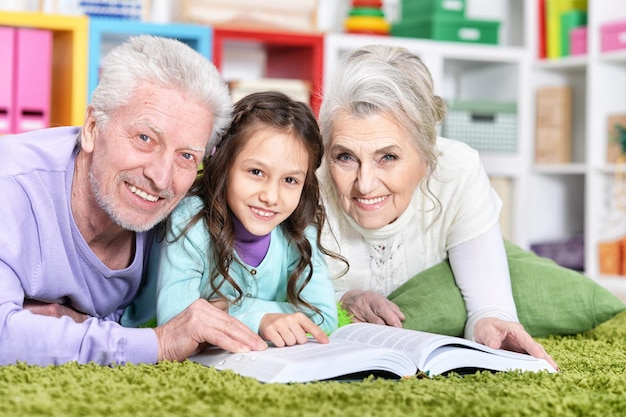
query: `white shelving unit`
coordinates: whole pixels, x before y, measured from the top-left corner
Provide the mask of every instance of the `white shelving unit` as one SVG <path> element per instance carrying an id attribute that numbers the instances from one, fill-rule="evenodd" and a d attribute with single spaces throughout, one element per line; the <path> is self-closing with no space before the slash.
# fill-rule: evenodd
<path id="1" fill-rule="evenodd" d="M 512 186 L 509 239 L 522 247 L 529 248 L 531 244 L 564 238 L 583 233 L 585 241 L 585 274 L 620 296 L 626 298 L 626 280 L 622 277 L 602 277 L 599 273 L 597 248 L 607 224 L 615 166 L 606 163 L 607 114 L 626 113 L 626 52 L 600 53 L 600 24 L 626 17 L 626 3 L 622 0 L 589 0 L 588 55 L 563 58 L 559 60 L 537 60 L 538 13 L 536 0 L 502 0 L 505 4 L 499 45 L 473 45 L 404 38 L 355 35 L 337 33 L 327 35 L 325 41 L 325 77 L 326 81 L 337 61 L 346 51 L 372 43 L 398 44 L 406 47 L 422 58 L 432 73 L 437 91 L 445 99 L 483 99 L 516 101 L 518 106 L 518 150 L 512 154 L 481 153 L 488 175 L 494 178 L 508 178 Z M 535 116 L 535 90 L 543 85 L 572 85 L 573 92 L 572 163 L 558 165 L 534 164 Z"/>
<path id="2" fill-rule="evenodd" d="M 528 229 L 528 241 L 547 241 L 582 233 L 585 240 L 585 274 L 620 296 L 626 297 L 626 278 L 600 276 L 598 244 L 614 235 L 626 236 L 626 210 L 622 215 L 611 215 L 615 166 L 606 162 L 607 132 L 607 116 L 616 113 L 626 113 L 626 52 L 602 53 L 600 46 L 600 28 L 603 23 L 626 18 L 626 3 L 622 0 L 588 0 L 588 54 L 554 60 L 537 60 L 537 19 L 529 19 L 526 25 L 529 38 L 529 49 L 533 58 L 529 87 L 533 92 L 541 86 L 568 85 L 573 89 L 572 163 L 559 165 L 534 165 L 528 179 L 529 201 L 524 222 Z M 536 2 L 526 0 L 528 16 L 537 16 Z M 533 108 L 528 119 L 533 133 L 535 121 Z M 623 217 L 622 226 L 614 220 Z"/>
<path id="3" fill-rule="evenodd" d="M 527 14 L 526 5 L 518 0 L 503 0 L 498 5 L 504 15 L 500 30 L 500 45 L 484 45 L 435 41 L 422 39 L 357 35 L 339 33 L 329 34 L 325 36 L 324 79 L 328 79 L 339 58 L 348 51 L 365 45 L 377 43 L 381 44 L 402 45 L 418 55 L 428 67 L 433 77 L 436 92 L 446 100 L 488 100 L 518 103 L 518 145 L 516 153 L 483 152 L 481 155 L 488 174 L 495 179 L 505 179 L 510 182 L 512 207 L 504 207 L 511 219 L 507 238 L 523 246 L 529 246 L 524 223 L 525 212 L 518 202 L 526 201 L 526 182 L 530 169 L 531 141 L 524 139 L 530 137 L 532 132 L 524 121 L 529 118 L 531 93 L 527 90 L 530 55 L 526 46 L 524 19 Z"/>

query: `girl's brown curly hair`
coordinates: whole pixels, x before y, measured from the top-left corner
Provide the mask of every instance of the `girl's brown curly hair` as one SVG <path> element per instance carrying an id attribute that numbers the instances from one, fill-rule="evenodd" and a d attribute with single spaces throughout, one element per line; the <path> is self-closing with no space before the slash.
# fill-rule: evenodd
<path id="1" fill-rule="evenodd" d="M 340 256 L 325 249 L 321 243 L 321 231 L 326 219 L 325 210 L 320 200 L 318 181 L 315 172 L 321 162 L 323 154 L 323 143 L 317 122 L 313 113 L 307 104 L 292 99 L 282 93 L 269 91 L 251 94 L 236 102 L 233 121 L 213 153 L 205 158 L 203 171 L 190 190 L 190 195 L 195 195 L 202 199 L 204 208 L 193 218 L 188 227 L 201 219 L 205 222 L 212 240 L 208 256 L 212 257 L 216 267 L 210 276 L 211 291 L 204 291 L 214 297 L 225 298 L 219 288 L 227 281 L 238 295 L 229 303 L 237 303 L 243 295 L 243 291 L 229 273 L 229 266 L 237 258 L 233 256 L 235 249 L 235 228 L 227 201 L 228 174 L 236 156 L 254 134 L 261 129 L 277 129 L 283 131 L 302 143 L 309 154 L 309 164 L 299 203 L 294 212 L 279 225 L 290 243 L 296 247 L 301 257 L 288 279 L 287 292 L 287 301 L 299 310 L 307 309 L 319 314 L 320 310 L 301 297 L 301 292 L 311 279 L 313 270 L 311 245 L 304 232 L 309 225 L 315 225 L 317 232 L 316 243 L 323 254 L 345 260 Z M 306 272 L 304 280 L 299 278 Z"/>

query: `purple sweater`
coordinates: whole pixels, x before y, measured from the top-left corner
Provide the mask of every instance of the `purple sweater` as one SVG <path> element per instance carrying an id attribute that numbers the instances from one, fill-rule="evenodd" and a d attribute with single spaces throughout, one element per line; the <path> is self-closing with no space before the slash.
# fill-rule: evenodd
<path id="1" fill-rule="evenodd" d="M 75 139 L 80 129 L 73 127 L 64 127 L 37 131 L 20 135 L 0 137 L 0 218 L 3 224 L 0 234 L 0 365 L 12 364 L 18 361 L 40 365 L 59 364 L 71 361 L 82 363 L 94 362 L 99 364 L 154 363 L 157 357 L 157 340 L 153 329 L 125 328 L 118 324 L 123 309 L 137 294 L 144 272 L 144 254 L 148 253 L 152 238 L 151 233 L 137 235 L 136 252 L 133 263 L 124 270 L 110 270 L 95 256 L 78 230 L 70 211 L 69 199 L 76 155 Z M 58 318 L 36 315 L 22 309 L 24 298 L 68 305 L 91 316 L 86 322 L 79 324 L 67 317 Z"/>

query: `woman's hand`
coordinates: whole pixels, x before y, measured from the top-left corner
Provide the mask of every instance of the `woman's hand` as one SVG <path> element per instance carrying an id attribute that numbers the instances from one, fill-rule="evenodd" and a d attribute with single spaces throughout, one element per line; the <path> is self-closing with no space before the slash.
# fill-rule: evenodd
<path id="1" fill-rule="evenodd" d="M 259 326 L 259 334 L 263 339 L 271 342 L 277 347 L 291 346 L 297 344 L 303 344 L 308 342 L 308 337 L 307 333 L 311 334 L 319 343 L 328 343 L 328 336 L 302 312 L 289 314 L 283 313 L 269 313 L 264 315 Z"/>
<path id="2" fill-rule="evenodd" d="M 545 351 L 544 347 L 533 339 L 520 323 L 505 321 L 495 318 L 484 318 L 477 321 L 474 331 L 474 339 L 478 342 L 492 348 L 509 350 L 522 353 L 527 353 L 535 357 L 545 359 L 558 371 L 558 366 L 549 354 Z"/>
<path id="3" fill-rule="evenodd" d="M 353 322 L 366 322 L 387 325 L 395 327 L 402 327 L 402 322 L 406 319 L 399 307 L 384 296 L 373 291 L 355 290 L 348 290 L 342 297 L 340 301 L 343 308 L 349 312 L 353 317 Z"/>

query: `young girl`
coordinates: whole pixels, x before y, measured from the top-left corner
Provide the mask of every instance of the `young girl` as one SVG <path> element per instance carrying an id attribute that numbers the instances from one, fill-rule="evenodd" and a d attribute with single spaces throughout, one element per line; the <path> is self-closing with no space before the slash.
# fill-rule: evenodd
<path id="1" fill-rule="evenodd" d="M 337 311 L 334 291 L 323 255 L 338 256 L 324 251 L 319 242 L 321 228 L 325 220 L 325 212 L 319 201 L 318 185 L 315 173 L 321 162 L 323 147 L 316 119 L 308 106 L 277 92 L 253 93 L 236 103 L 233 122 L 213 154 L 205 159 L 203 173 L 168 220 L 165 239 L 154 246 L 151 256 L 149 272 L 157 275 L 157 322 L 162 325 L 200 297 L 222 306 L 266 340 L 278 346 L 306 343 L 308 333 L 322 343 L 328 342 L 327 335 L 337 327 Z"/>

